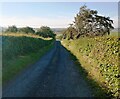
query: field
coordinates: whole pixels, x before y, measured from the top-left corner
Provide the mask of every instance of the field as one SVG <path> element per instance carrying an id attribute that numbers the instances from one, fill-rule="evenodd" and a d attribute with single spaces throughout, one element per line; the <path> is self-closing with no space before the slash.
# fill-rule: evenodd
<path id="1" fill-rule="evenodd" d="M 92 38 L 86 37 L 81 38 L 77 40 L 63 40 L 62 43 L 65 47 L 71 51 L 77 58 L 82 67 L 82 68 L 86 70 L 88 74 L 88 76 L 98 83 L 106 92 L 107 90 L 107 94 L 114 97 L 119 97 L 119 91 L 118 93 L 119 87 L 119 58 L 118 60 L 119 54 L 119 46 L 120 48 L 118 34 L 113 33 L 113 34 L 109 36 L 97 37 Z M 95 89 L 96 93 L 100 95 L 98 90 L 98 93 L 97 90 L 97 89 Z"/>
<path id="2" fill-rule="evenodd" d="M 3 70 L 3 84 L 7 83 L 7 82 L 13 78 L 22 71 L 22 70 L 26 68 L 37 61 L 41 57 L 53 46 L 53 42 L 54 40 L 50 38 L 43 38 L 36 35 L 28 34 L 20 34 L 8 33 L 10 34 L 5 34 L 1 36 L 2 38 L 2 58 L 3 62 L 2 66 Z"/>

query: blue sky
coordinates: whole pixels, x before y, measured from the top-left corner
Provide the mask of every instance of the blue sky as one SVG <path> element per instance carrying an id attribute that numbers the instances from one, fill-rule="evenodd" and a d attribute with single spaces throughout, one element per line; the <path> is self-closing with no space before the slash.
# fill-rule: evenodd
<path id="1" fill-rule="evenodd" d="M 101 3 L 95 2 L 92 3 L 92 2 L 72 2 L 49 2 L 45 3 L 41 2 L 25 2 L 19 3 L 11 2 L 7 3 L 2 3 L 1 6 L 1 11 L 2 21 L 0 25 L 4 26 L 15 25 L 19 27 L 25 26 L 38 27 L 43 26 L 41 25 L 46 25 L 51 27 L 62 28 L 67 27 L 70 22 L 71 24 L 74 19 L 74 16 L 79 12 L 79 8 L 83 5 L 85 4 L 91 9 L 97 10 L 100 15 L 110 16 L 115 22 L 115 24 L 113 25 L 117 26 L 117 22 L 118 4 L 114 2 L 110 3 L 106 2 Z"/>

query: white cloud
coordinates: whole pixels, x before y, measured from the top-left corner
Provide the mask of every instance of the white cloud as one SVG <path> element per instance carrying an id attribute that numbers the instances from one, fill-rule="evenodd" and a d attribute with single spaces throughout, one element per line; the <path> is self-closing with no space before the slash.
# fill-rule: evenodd
<path id="1" fill-rule="evenodd" d="M 52 28 L 54 27 L 57 28 L 64 28 L 68 27 L 69 24 L 73 22 L 74 18 L 70 17 L 63 16 L 59 16 L 55 18 L 50 18 L 36 17 L 23 17 L 25 18 L 19 17 L 1 17 L 0 20 L 1 18 L 0 22 L 0 26 L 4 26 L 5 27 L 13 25 L 17 25 L 15 26 L 20 27 L 28 26 L 35 27 L 48 26 Z M 116 28 L 118 28 L 118 17 L 116 16 L 110 18 L 114 21 L 113 27 L 114 26 Z"/>
<path id="2" fill-rule="evenodd" d="M 30 26 L 33 27 L 48 26 L 52 28 L 54 27 L 59 28 L 64 28 L 68 26 L 68 24 L 72 22 L 73 20 L 73 18 L 61 16 L 59 16 L 55 18 L 50 18 L 36 17 L 23 17 L 25 18 L 17 17 L 2 17 L 0 21 L 1 24 L 0 25 L 3 26 L 7 26 L 16 25 L 18 27 Z"/>
<path id="3" fill-rule="evenodd" d="M 118 16 L 115 16 L 110 19 L 112 19 L 114 23 L 113 26 L 116 28 L 118 28 Z"/>

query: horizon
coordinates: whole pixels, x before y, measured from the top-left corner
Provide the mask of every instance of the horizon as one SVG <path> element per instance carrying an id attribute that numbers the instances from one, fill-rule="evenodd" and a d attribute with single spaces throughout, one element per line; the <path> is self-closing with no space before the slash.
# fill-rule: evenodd
<path id="1" fill-rule="evenodd" d="M 108 16 L 114 21 L 114 25 L 112 25 L 116 28 L 118 28 L 118 3 L 116 2 L 112 3 L 114 2 L 78 2 L 48 2 L 50 3 L 46 2 L 28 2 L 20 3 L 11 2 L 7 3 L 1 3 L 1 16 L 0 16 L 2 20 L 0 20 L 1 22 L 0 26 L 3 27 L 7 27 L 13 25 L 14 25 L 17 27 L 22 27 L 29 26 L 34 28 L 38 28 L 42 26 L 47 26 L 51 28 L 66 28 L 70 25 L 69 24 L 73 22 L 74 20 L 75 15 L 79 12 L 79 8 L 84 5 L 85 5 L 90 9 L 96 10 L 98 11 L 98 15 L 102 15 L 108 17 Z"/>

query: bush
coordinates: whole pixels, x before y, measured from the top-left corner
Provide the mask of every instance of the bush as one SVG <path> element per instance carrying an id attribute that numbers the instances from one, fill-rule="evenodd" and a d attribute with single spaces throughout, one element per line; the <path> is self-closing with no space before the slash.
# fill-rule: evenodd
<path id="1" fill-rule="evenodd" d="M 24 28 L 19 28 L 19 32 L 28 33 L 26 34 L 31 33 L 35 33 L 34 29 L 30 27 L 22 27 Z"/>
<path id="2" fill-rule="evenodd" d="M 22 34 L 17 34 L 17 36 L 15 32 L 15 34 L 5 36 L 5 35 L 1 37 L 2 39 L 2 68 L 3 66 L 2 71 L 2 79 L 3 85 L 5 84 L 12 79 L 17 75 L 23 70 L 27 68 L 32 64 L 36 63 L 36 61 L 38 61 L 51 47 L 52 49 L 53 44 L 53 40 L 44 40 L 39 38 L 39 36 L 33 35 L 29 35 L 27 34 L 23 36 L 20 35 Z"/>
<path id="3" fill-rule="evenodd" d="M 40 49 L 48 45 L 52 42 L 52 40 L 48 41 L 49 40 L 43 40 L 39 38 L 25 37 L 26 36 L 21 37 L 5 36 L 3 36 L 2 39 L 2 44 L 3 44 L 2 48 L 3 56 L 3 60 L 6 61 L 16 57 L 19 56 L 25 55 L 33 52 L 36 52 Z"/>
<path id="4" fill-rule="evenodd" d="M 55 38 L 55 34 L 53 32 L 50 28 L 46 26 L 42 26 L 36 33 L 38 35 L 46 38 L 51 37 L 51 38 Z"/>
<path id="5" fill-rule="evenodd" d="M 104 78 L 104 84 L 107 89 L 108 87 L 108 94 L 109 94 L 114 97 L 119 97 L 119 76 L 120 78 L 119 69 L 119 63 L 118 65 L 119 59 L 118 60 L 119 54 L 119 38 L 117 37 L 103 36 L 105 37 L 101 37 L 89 38 L 85 37 L 78 40 L 69 41 L 67 40 L 63 42 L 65 42 L 65 46 L 71 50 L 71 52 L 75 52 L 75 51 L 81 54 L 81 55 L 89 57 L 89 59 L 93 59 L 98 65 L 93 67 L 88 67 L 90 68 L 94 68 L 94 67 L 98 69 L 99 69 L 99 71 Z"/>
<path id="6" fill-rule="evenodd" d="M 14 24 L 13 26 L 9 26 L 7 30 L 4 32 L 12 32 L 16 33 L 18 30 L 18 29 Z"/>

